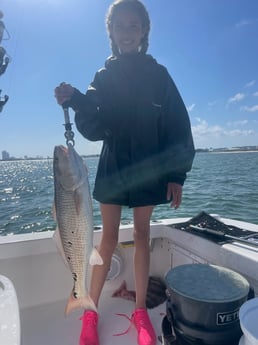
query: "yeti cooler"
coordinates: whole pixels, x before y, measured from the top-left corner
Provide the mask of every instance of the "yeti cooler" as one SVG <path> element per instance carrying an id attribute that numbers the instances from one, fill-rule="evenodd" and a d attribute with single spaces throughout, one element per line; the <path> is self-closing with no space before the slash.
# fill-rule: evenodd
<path id="1" fill-rule="evenodd" d="M 186 264 L 174 268 L 169 271 L 165 278 L 168 290 L 167 315 L 170 321 L 173 314 L 173 321 L 175 330 L 186 339 L 195 343 L 199 341 L 205 344 L 212 345 L 227 345 L 239 340 L 242 334 L 239 319 L 239 310 L 242 304 L 247 300 L 250 287 L 246 279 L 239 274 L 227 268 L 206 264 Z"/>

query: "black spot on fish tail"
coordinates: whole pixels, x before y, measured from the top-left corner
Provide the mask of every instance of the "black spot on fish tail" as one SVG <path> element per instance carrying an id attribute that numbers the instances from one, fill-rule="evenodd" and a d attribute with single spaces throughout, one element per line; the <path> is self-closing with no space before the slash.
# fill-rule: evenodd
<path id="1" fill-rule="evenodd" d="M 69 246 L 70 247 L 73 245 L 72 242 L 68 241 L 67 243 Z"/>
<path id="2" fill-rule="evenodd" d="M 76 281 L 77 281 L 77 274 L 76 273 L 72 273 L 73 277 L 73 280 Z"/>
<path id="3" fill-rule="evenodd" d="M 73 296 L 76 300 L 78 298 L 78 294 L 75 290 L 73 293 Z"/>

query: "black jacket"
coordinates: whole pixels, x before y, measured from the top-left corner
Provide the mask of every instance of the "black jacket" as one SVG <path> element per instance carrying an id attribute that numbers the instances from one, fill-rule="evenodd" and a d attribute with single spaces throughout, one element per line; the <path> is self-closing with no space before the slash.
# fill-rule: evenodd
<path id="1" fill-rule="evenodd" d="M 132 189 L 139 189 L 142 185 L 162 190 L 162 196 L 155 190 L 149 204 L 165 202 L 165 195 L 168 182 L 175 182 L 183 185 L 187 173 L 191 168 L 195 152 L 193 142 L 189 118 L 186 108 L 176 87 L 165 67 L 157 63 L 150 55 L 136 54 L 109 58 L 106 62 L 105 67 L 97 72 L 85 95 L 76 90 L 71 101 L 71 105 L 75 111 L 75 121 L 77 128 L 83 136 L 92 141 L 103 140 L 103 144 L 95 184 L 95 197 L 102 202 L 101 195 L 106 186 L 111 184 L 113 188 Z M 155 203 L 155 192 L 157 195 Z"/>

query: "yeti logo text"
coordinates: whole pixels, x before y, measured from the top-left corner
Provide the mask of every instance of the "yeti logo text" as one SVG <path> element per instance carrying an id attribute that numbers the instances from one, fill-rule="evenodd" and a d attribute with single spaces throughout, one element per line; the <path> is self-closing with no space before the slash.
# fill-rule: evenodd
<path id="1" fill-rule="evenodd" d="M 218 313 L 217 316 L 217 325 L 223 325 L 231 323 L 239 320 L 239 309 L 236 309 L 238 310 L 228 312 Z"/>

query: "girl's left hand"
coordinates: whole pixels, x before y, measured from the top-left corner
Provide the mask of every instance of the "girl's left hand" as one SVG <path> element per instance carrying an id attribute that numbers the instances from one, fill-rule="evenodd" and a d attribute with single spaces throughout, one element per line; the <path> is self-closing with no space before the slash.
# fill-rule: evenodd
<path id="1" fill-rule="evenodd" d="M 173 206 L 176 210 L 180 205 L 182 200 L 182 185 L 175 183 L 170 182 L 168 183 L 167 194 L 167 200 L 172 200 L 171 205 L 172 208 Z"/>

